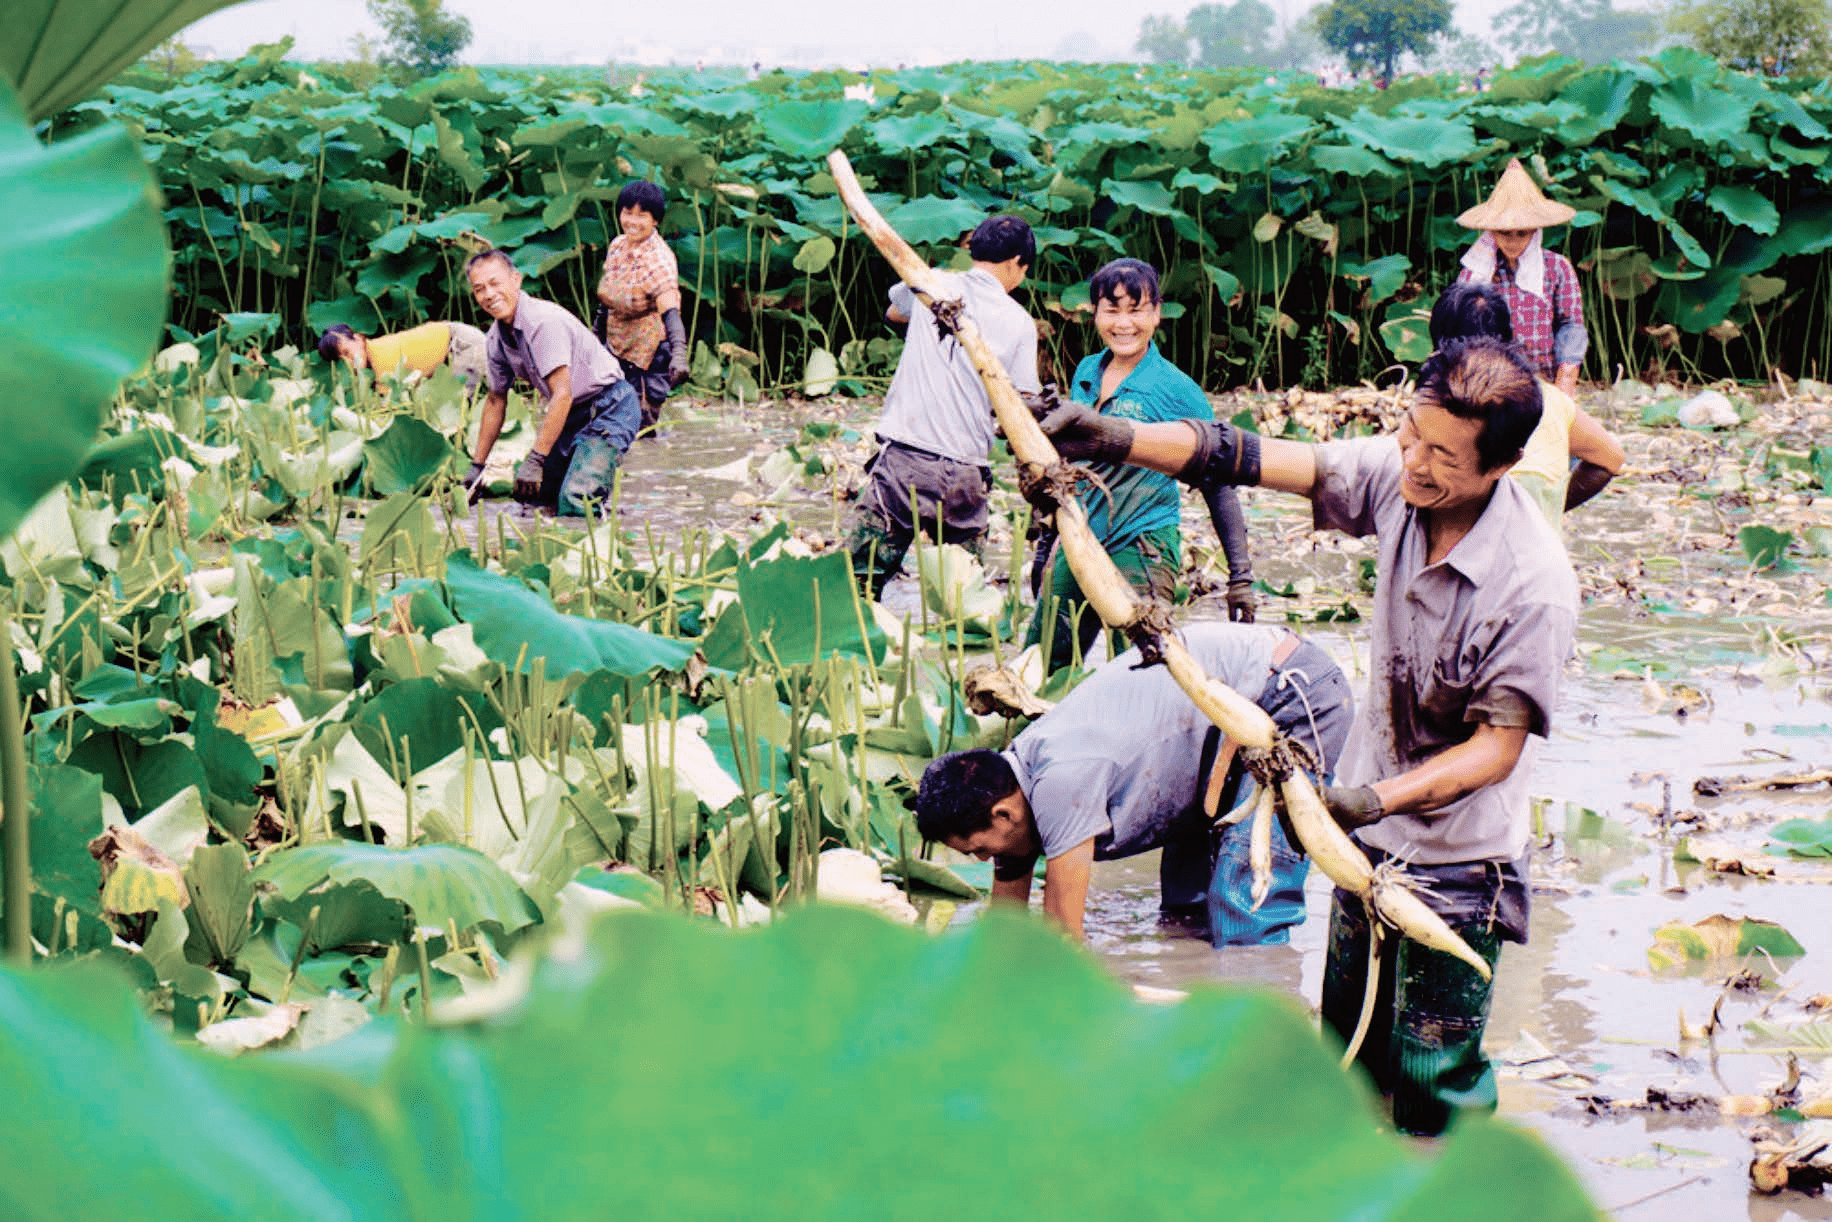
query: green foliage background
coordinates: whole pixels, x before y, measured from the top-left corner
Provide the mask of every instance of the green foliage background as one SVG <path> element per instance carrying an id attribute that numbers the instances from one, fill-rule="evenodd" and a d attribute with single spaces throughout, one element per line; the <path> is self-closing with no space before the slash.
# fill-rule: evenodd
<path id="1" fill-rule="evenodd" d="M 1527 63 L 1478 96 L 1433 78 L 1410 79 L 1385 92 L 1322 89 L 1296 78 L 1269 85 L 1260 71 L 986 64 L 871 74 L 773 73 L 747 84 L 706 74 L 652 79 L 640 97 L 564 75 L 464 71 L 358 93 L 284 63 L 282 45 L 156 89 L 121 83 L 56 121 L 56 135 L 114 116 L 143 133 L 163 188 L 177 257 L 174 324 L 195 331 L 213 326 L 218 312 L 277 313 L 291 339 L 336 320 L 371 327 L 473 313 L 458 276 L 467 231 L 508 249 L 548 296 L 586 310 L 620 185 L 632 175 L 658 178 L 672 193 L 665 231 L 678 252 L 694 335 L 756 355 L 695 370 L 731 381 L 796 384 L 812 349 L 833 351 L 848 378 L 887 374 L 895 350 L 870 353 L 889 273 L 846 221 L 819 159 L 843 147 L 892 221 L 937 260 L 983 214 L 1011 208 L 1035 222 L 1044 246 L 1027 298 L 1063 367 L 1093 342 L 1073 319 L 1086 275 L 1105 258 L 1132 253 L 1166 269 L 1169 355 L 1212 387 L 1253 378 L 1291 382 L 1321 343 L 1311 376 L 1353 381 L 1390 363 L 1403 327 L 1379 330 L 1452 277 L 1469 236 L 1453 218 L 1491 188 L 1507 156 L 1524 155 L 1581 216 L 1548 239 L 1581 264 L 1593 343 L 1588 376 L 1678 362 L 1695 374 L 1765 376 L 1771 362 L 1795 374 L 1832 366 L 1832 197 L 1827 152 L 1832 95 L 1824 81 L 1771 81 L 1729 72 L 1683 48 L 1647 61 L 1589 68 L 1557 58 Z M 843 93 L 869 82 L 871 103 Z"/>

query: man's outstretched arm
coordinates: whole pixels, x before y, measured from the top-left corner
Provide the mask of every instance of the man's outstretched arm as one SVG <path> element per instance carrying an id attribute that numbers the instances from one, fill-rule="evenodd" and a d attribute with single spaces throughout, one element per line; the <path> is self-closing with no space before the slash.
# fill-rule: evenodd
<path id="1" fill-rule="evenodd" d="M 1195 487 L 1256 485 L 1311 496 L 1318 480 L 1313 445 L 1277 439 L 1264 439 L 1229 422 L 1184 420 L 1143 424 L 1103 415 L 1088 406 L 1071 402 L 1055 409 L 1040 423 L 1063 457 L 1072 462 L 1123 462 L 1159 471 Z"/>

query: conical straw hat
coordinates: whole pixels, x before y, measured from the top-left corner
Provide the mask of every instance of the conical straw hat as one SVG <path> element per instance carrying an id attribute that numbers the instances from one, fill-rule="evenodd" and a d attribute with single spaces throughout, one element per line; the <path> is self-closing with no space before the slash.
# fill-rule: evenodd
<path id="1" fill-rule="evenodd" d="M 1468 228 L 1488 231 L 1534 229 L 1566 223 L 1575 217 L 1575 210 L 1567 205 L 1550 200 L 1541 192 L 1518 159 L 1510 159 L 1495 189 L 1487 201 L 1467 210 L 1457 218 L 1459 223 Z"/>

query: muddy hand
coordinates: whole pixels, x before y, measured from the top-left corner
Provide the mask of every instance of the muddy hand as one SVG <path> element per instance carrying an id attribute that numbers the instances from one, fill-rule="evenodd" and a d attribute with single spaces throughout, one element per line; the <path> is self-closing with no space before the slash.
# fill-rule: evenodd
<path id="1" fill-rule="evenodd" d="M 1254 623 L 1256 618 L 1256 598 L 1253 592 L 1253 581 L 1249 579 L 1229 582 L 1226 594 L 1226 605 L 1230 622 L 1241 623 Z"/>
<path id="2" fill-rule="evenodd" d="M 1320 790 L 1320 796 L 1330 816 L 1345 830 L 1352 830 L 1370 825 L 1384 818 L 1386 813 L 1380 798 L 1371 786 L 1348 787 L 1326 786 Z"/>
<path id="3" fill-rule="evenodd" d="M 484 488 L 483 476 L 486 466 L 480 462 L 472 462 L 461 482 L 466 492 L 468 504 L 476 504 L 483 494 Z"/>

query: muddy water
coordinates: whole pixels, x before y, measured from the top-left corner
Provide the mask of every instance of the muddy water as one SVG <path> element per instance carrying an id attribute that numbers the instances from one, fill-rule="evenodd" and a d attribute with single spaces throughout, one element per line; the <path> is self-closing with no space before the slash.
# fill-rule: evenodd
<path id="1" fill-rule="evenodd" d="M 1777 879 L 1744 879 L 1673 861 L 1678 833 L 1661 831 L 1664 777 L 1674 812 L 1700 811 L 1711 835 L 1759 851 L 1773 822 L 1832 811 L 1827 789 L 1709 801 L 1692 797 L 1694 778 L 1832 763 L 1832 672 L 1825 664 L 1832 610 L 1787 619 L 1787 608 L 1812 607 L 1826 581 L 1823 571 L 1774 588 L 1752 589 L 1740 557 L 1723 546 L 1640 538 L 1662 489 L 1625 481 L 1568 520 L 1569 545 L 1586 592 L 1578 660 L 1570 666 L 1557 724 L 1535 772 L 1534 792 L 1546 799 L 1547 838 L 1534 855 L 1532 941 L 1505 951 L 1488 1039 L 1496 1060 L 1553 1053 L 1572 1073 L 1559 1084 L 1543 1082 L 1544 1065 L 1503 1073 L 1502 1112 L 1559 1148 L 1602 1206 L 1627 1219 L 1832 1218 L 1832 1203 L 1791 1193 L 1770 1199 L 1750 1194 L 1746 1174 L 1753 1121 L 1722 1118 L 1716 1112 L 1590 1117 L 1578 1096 L 1643 1099 L 1649 1087 L 1711 1095 L 1760 1094 L 1783 1078 L 1784 1057 L 1745 1052 L 1742 1024 L 1772 1005 L 1771 1018 L 1798 1018 L 1792 1000 L 1832 992 L 1832 865 L 1775 860 Z M 861 405 L 801 409 L 713 406 L 680 411 L 662 438 L 639 443 L 628 464 L 621 506 L 626 527 L 667 539 L 706 526 L 737 530 L 769 513 L 831 538 L 836 520 L 834 491 L 822 484 L 761 504 L 770 491 L 757 479 L 714 478 L 706 473 L 785 444 L 810 417 L 867 426 L 871 412 Z M 1328 887 L 1313 876 L 1309 918 L 1287 946 L 1213 951 L 1203 940 L 1158 925 L 1155 857 L 1099 865 L 1087 917 L 1091 948 L 1125 979 L 1182 989 L 1217 980 L 1262 984 L 1316 1000 L 1322 967 Z M 1260 576 L 1297 596 L 1268 600 L 1261 617 L 1290 613 L 1362 683 L 1366 624 L 1314 623 L 1318 610 L 1357 596 L 1357 569 L 1370 548 L 1310 532 L 1301 504 L 1255 491 L 1247 499 Z M 1729 994 L 1715 1043 L 1680 1041 L 1681 1013 L 1696 1028 L 1710 1015 L 1730 969 L 1650 971 L 1647 956 L 1657 926 L 1720 914 L 1778 921 L 1807 949 L 1803 957 L 1758 966 L 1770 984 L 1761 994 Z M 1657 519 L 1678 537 L 1718 539 L 1725 527 L 1709 501 L 1666 498 Z M 1832 1056 L 1803 1057 L 1807 1097 L 1832 1089 Z M 1774 627 L 1804 638 L 1805 657 L 1775 647 Z M 845 483 L 862 448 L 832 445 Z M 1208 527 L 1190 522 L 1191 554 L 1200 561 Z M 1719 614 L 1684 613 L 1685 600 L 1715 599 Z M 886 602 L 910 606 L 908 582 L 893 585 Z M 1667 576 L 1671 588 L 1649 594 L 1650 574 Z M 1188 615 L 1216 613 L 1202 601 Z"/>

